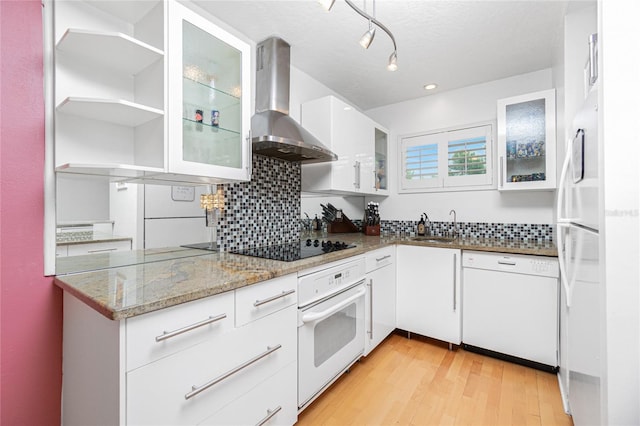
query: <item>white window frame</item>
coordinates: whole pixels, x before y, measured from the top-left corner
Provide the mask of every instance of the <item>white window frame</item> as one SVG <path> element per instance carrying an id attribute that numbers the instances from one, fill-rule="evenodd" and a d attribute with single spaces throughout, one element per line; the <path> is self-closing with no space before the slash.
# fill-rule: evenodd
<path id="1" fill-rule="evenodd" d="M 483 122 L 479 123 L 399 136 L 398 147 L 398 193 L 435 192 L 477 190 L 486 190 L 495 188 L 493 175 L 494 169 L 495 122 Z M 450 141 L 469 139 L 480 136 L 486 136 L 486 173 L 481 175 L 448 176 L 448 146 Z M 407 148 L 428 144 L 438 144 L 438 176 L 432 179 L 418 180 L 405 180 L 406 174 L 405 154 Z"/>

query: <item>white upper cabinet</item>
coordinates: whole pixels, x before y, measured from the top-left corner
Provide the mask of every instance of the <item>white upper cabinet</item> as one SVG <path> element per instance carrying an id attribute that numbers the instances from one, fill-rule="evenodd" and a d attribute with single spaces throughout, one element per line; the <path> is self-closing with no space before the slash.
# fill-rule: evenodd
<path id="1" fill-rule="evenodd" d="M 172 1 L 117 2 L 75 1 L 53 1 L 54 81 L 55 167 L 57 172 L 107 176 L 113 180 L 209 183 L 249 179 L 250 147 L 246 140 L 249 130 L 249 45 L 231 37 L 200 16 Z M 206 81 L 196 80 L 194 84 L 202 83 L 202 87 L 190 88 L 184 81 L 188 72 L 206 77 Z M 191 131 L 183 118 L 193 118 L 196 109 L 202 110 L 202 124 L 194 118 Z M 218 126 L 207 125 L 213 111 L 217 111 Z"/>
<path id="2" fill-rule="evenodd" d="M 123 8 L 124 2 L 57 1 L 52 3 L 54 10 L 55 113 L 55 165 L 58 172 L 104 175 L 117 179 L 138 178 L 163 172 L 165 168 L 165 39 L 164 34 L 165 5 L 162 1 L 132 2 Z"/>
<path id="3" fill-rule="evenodd" d="M 499 172 L 499 190 L 554 190 L 556 186 L 556 126 L 555 89 L 542 91 L 498 100 L 497 105 Z"/>
<path id="4" fill-rule="evenodd" d="M 302 104 L 301 124 L 338 156 L 338 160 L 326 163 L 304 164 L 302 168 L 302 191 L 321 192 L 343 194 L 388 195 L 387 182 L 388 132 L 368 117 L 346 103 L 333 96 L 328 96 Z"/>
<path id="5" fill-rule="evenodd" d="M 220 177 L 224 180 L 250 180 L 251 150 L 249 139 L 250 125 L 250 46 L 214 25 L 209 21 L 178 3 L 170 2 L 169 7 L 169 55 L 168 59 L 169 91 L 168 116 L 169 130 L 169 172 L 200 176 Z"/>

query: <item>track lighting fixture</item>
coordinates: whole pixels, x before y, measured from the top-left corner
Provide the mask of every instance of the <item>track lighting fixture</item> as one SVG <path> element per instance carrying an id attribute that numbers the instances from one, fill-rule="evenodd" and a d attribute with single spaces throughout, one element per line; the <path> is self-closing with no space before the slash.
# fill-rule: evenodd
<path id="1" fill-rule="evenodd" d="M 387 69 L 394 72 L 398 68 L 397 61 L 397 48 L 395 38 L 389 29 L 375 18 L 375 0 L 373 0 L 373 17 L 358 7 L 350 0 L 345 0 L 346 4 L 350 6 L 355 11 L 360 15 L 369 21 L 369 30 L 360 38 L 360 44 L 363 48 L 367 49 L 370 45 L 375 35 L 375 29 L 374 24 L 388 34 L 391 39 L 394 48 L 393 52 L 389 58 Z M 327 0 L 318 0 L 323 4 L 329 1 Z M 331 5 L 334 3 L 331 0 Z"/>
<path id="2" fill-rule="evenodd" d="M 394 52 L 390 55 L 388 63 L 387 68 L 389 71 L 396 71 L 398 67 L 397 64 L 397 53 L 394 49 Z"/>
<path id="3" fill-rule="evenodd" d="M 335 2 L 335 0 L 318 0 L 318 1 L 325 10 L 330 11 L 333 6 Z"/>
<path id="4" fill-rule="evenodd" d="M 368 49 L 375 36 L 375 28 L 371 25 L 371 21 L 369 21 L 369 27 L 368 31 L 366 31 L 360 39 L 359 43 L 363 48 Z"/>

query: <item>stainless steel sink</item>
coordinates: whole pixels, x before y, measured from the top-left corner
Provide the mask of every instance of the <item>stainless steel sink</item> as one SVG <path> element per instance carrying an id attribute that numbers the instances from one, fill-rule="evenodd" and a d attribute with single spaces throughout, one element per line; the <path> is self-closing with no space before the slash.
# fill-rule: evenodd
<path id="1" fill-rule="evenodd" d="M 410 237 L 412 241 L 423 242 L 436 243 L 449 244 L 455 242 L 456 239 L 453 237 L 431 236 L 418 236 L 414 237 Z"/>

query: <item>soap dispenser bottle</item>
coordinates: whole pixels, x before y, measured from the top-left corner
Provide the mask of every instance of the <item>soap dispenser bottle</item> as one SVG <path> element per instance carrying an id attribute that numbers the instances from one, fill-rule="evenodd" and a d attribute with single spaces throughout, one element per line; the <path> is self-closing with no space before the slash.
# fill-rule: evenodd
<path id="1" fill-rule="evenodd" d="M 424 215 L 421 215 L 420 217 L 420 221 L 418 222 L 417 231 L 418 236 L 424 236 L 425 234 L 425 224 Z"/>

